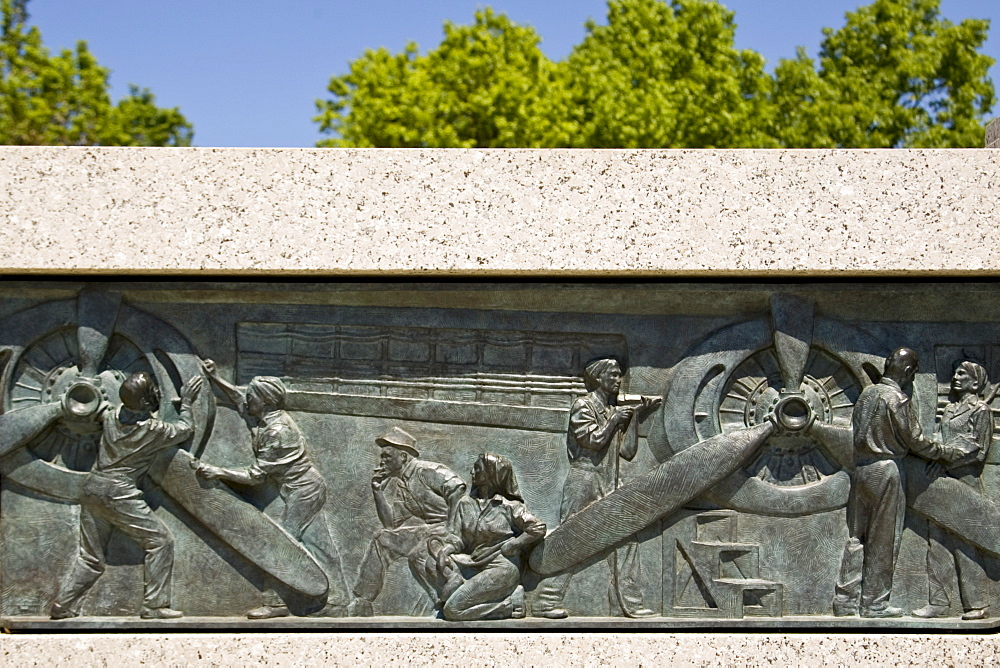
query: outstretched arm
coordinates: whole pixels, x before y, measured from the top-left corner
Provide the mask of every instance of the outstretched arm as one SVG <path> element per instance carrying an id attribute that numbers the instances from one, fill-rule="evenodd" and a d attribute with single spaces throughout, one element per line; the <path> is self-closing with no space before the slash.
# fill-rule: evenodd
<path id="1" fill-rule="evenodd" d="M 196 473 L 206 479 L 219 479 L 242 485 L 253 486 L 263 483 L 269 472 L 273 470 L 274 463 L 266 454 L 272 451 L 284 436 L 288 434 L 288 430 L 272 429 L 264 429 L 255 436 L 254 453 L 256 459 L 250 467 L 238 469 L 229 469 L 210 465 L 199 462 Z"/>
<path id="2" fill-rule="evenodd" d="M 939 460 L 945 463 L 950 463 L 961 457 L 962 453 L 953 446 L 936 443 L 924 437 L 910 399 L 905 399 L 894 407 L 890 406 L 888 415 L 892 428 L 900 442 L 906 445 L 911 452 L 927 460 Z"/>
<path id="3" fill-rule="evenodd" d="M 194 420 L 192 405 L 203 385 L 203 379 L 199 376 L 193 376 L 181 387 L 181 407 L 177 419 L 169 422 L 158 422 L 164 434 L 163 445 L 174 445 L 182 442 L 189 438 L 194 432 Z"/>
<path id="4" fill-rule="evenodd" d="M 217 479 L 241 485 L 254 486 L 261 484 L 266 477 L 260 469 L 253 467 L 245 469 L 228 469 L 214 466 L 199 462 L 196 472 L 197 475 L 208 480 Z"/>
<path id="5" fill-rule="evenodd" d="M 229 403 L 235 407 L 242 415 L 244 411 L 245 388 L 235 386 L 219 376 L 216 363 L 210 359 L 206 359 L 201 362 L 202 367 L 206 375 L 212 382 L 223 394 Z"/>

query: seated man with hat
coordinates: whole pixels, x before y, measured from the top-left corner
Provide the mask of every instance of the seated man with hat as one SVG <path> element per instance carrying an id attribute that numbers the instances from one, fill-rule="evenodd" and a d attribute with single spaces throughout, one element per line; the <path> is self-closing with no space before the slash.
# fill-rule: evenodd
<path id="1" fill-rule="evenodd" d="M 427 539 L 433 536 L 447 537 L 449 524 L 454 518 L 459 501 L 467 488 L 460 477 L 444 465 L 419 459 L 415 438 L 403 429 L 396 427 L 374 441 L 381 449 L 379 464 L 374 472 L 371 483 L 377 514 L 383 528 L 376 533 L 362 561 L 349 612 L 351 616 L 372 616 L 373 602 L 381 591 L 387 570 L 393 561 L 405 557 L 416 579 L 432 596 L 436 596 L 435 581 L 438 575 L 428 554 Z"/>

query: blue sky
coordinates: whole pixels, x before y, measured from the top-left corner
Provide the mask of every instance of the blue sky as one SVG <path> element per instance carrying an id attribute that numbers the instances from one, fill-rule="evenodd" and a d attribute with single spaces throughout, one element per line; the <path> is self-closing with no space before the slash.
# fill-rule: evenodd
<path id="1" fill-rule="evenodd" d="M 604 23 L 606 0 L 497 0 L 490 2 L 455 0 L 267 0 L 171 0 L 167 2 L 144 2 L 140 0 L 31 0 L 28 6 L 32 23 L 40 27 L 45 44 L 54 51 L 85 40 L 101 64 L 111 69 L 112 94 L 116 99 L 126 93 L 130 82 L 152 89 L 160 106 L 178 106 L 195 128 L 194 144 L 200 146 L 309 147 L 322 137 L 311 119 L 315 114 L 314 100 L 324 97 L 330 76 L 347 72 L 348 63 L 368 48 L 384 46 L 396 52 L 413 40 L 425 51 L 441 42 L 443 20 L 469 24 L 476 8 L 487 4 L 518 22 L 532 25 L 542 37 L 542 48 L 551 59 L 562 59 L 585 35 L 584 22 L 589 18 Z M 727 0 L 722 2 L 737 14 L 736 46 L 762 52 L 770 66 L 803 45 L 812 56 L 818 51 L 822 26 L 841 27 L 846 13 L 865 3 L 849 0 Z M 965 18 L 985 18 L 994 20 L 984 52 L 1000 61 L 1000 0 L 941 0 L 942 15 L 956 23 Z M 990 73 L 997 86 L 1000 68 L 995 64 Z"/>

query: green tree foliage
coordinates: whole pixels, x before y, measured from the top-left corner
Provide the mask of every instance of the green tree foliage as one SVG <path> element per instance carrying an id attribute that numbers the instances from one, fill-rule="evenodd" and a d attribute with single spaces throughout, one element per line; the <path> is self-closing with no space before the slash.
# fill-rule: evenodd
<path id="1" fill-rule="evenodd" d="M 339 138 L 322 141 L 320 146 L 399 147 L 501 147 L 566 145 L 572 125 L 564 119 L 568 116 L 569 96 L 555 65 L 538 49 L 540 39 L 533 29 L 515 24 L 506 17 L 487 9 L 476 12 L 473 26 L 460 26 L 446 22 L 444 39 L 438 47 L 421 57 L 414 43 L 395 56 L 385 49 L 370 50 L 351 64 L 350 74 L 333 78 L 328 87 L 334 98 L 319 102 L 321 131 L 339 134 Z"/>
<path id="2" fill-rule="evenodd" d="M 989 21 L 968 19 L 956 25 L 940 17 L 938 0 L 878 0 L 847 15 L 846 25 L 839 30 L 825 29 L 817 69 L 801 48 L 796 59 L 781 61 L 775 70 L 774 103 L 776 114 L 774 133 L 783 145 L 809 147 L 946 147 L 983 146 L 983 128 L 981 120 L 995 102 L 994 88 L 986 73 L 994 60 L 978 52 L 987 37 Z"/>
<path id="3" fill-rule="evenodd" d="M 53 56 L 42 42 L 39 30 L 35 27 L 27 28 L 26 0 L 2 0 L 2 22 L 0 38 L 0 144 L 35 145 L 190 146 L 192 128 L 178 110 L 155 107 L 154 97 L 148 90 L 131 87 L 130 94 L 113 105 L 108 92 L 108 70 L 100 66 L 81 40 L 74 51 L 66 50 Z"/>
<path id="4" fill-rule="evenodd" d="M 609 0 L 606 26 L 588 22 L 586 36 L 565 61 L 553 63 L 540 52 L 537 33 L 487 9 L 476 13 L 473 26 L 446 25 L 442 44 L 424 56 L 413 43 L 398 55 L 383 49 L 368 52 L 352 63 L 348 74 L 330 80 L 331 99 L 318 101 L 320 130 L 334 137 L 320 142 L 320 146 L 463 147 L 819 147 L 982 146 L 982 119 L 996 101 L 987 72 L 993 60 L 980 53 L 989 25 L 987 21 L 967 19 L 956 25 L 940 17 L 938 0 L 878 0 L 849 14 L 840 30 L 825 29 L 817 66 L 800 48 L 795 58 L 782 60 L 770 75 L 759 53 L 734 48 L 734 14 L 714 0 Z"/>
<path id="5" fill-rule="evenodd" d="M 568 79 L 580 118 L 580 130 L 572 145 L 584 147 L 726 147 L 775 146 L 775 141 L 760 130 L 770 81 L 764 70 L 764 59 L 756 51 L 735 49 L 733 13 L 718 3 L 701 0 L 675 0 L 670 3 L 647 0 L 610 0 L 606 26 L 587 22 L 588 35 L 573 51 L 567 61 Z"/>

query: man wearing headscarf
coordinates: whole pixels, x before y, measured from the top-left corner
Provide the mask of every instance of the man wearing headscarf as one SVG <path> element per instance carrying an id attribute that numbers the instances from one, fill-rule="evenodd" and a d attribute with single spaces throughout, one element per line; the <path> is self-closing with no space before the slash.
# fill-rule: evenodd
<path id="1" fill-rule="evenodd" d="M 610 356 L 591 361 L 584 369 L 584 380 L 588 393 L 575 401 L 571 409 L 567 445 L 570 469 L 564 485 L 560 516 L 563 522 L 575 513 L 614 491 L 620 483 L 618 472 L 620 457 L 629 461 L 635 456 L 637 442 L 629 428 L 638 413 L 659 405 L 660 398 L 643 397 L 638 407 L 615 406 L 623 375 L 619 362 Z M 611 551 L 608 555 L 611 577 L 608 595 L 613 610 L 617 606 L 626 617 L 644 617 L 656 614 L 644 606 L 639 584 L 641 576 L 637 541 L 633 538 L 623 547 Z M 544 580 L 532 610 L 534 616 L 556 619 L 569 616 L 562 604 L 572 577 L 572 570 Z M 623 438 L 626 432 L 630 432 L 631 439 Z"/>
<path id="2" fill-rule="evenodd" d="M 327 576 L 329 590 L 322 614 L 329 616 L 343 616 L 348 602 L 339 553 L 331 534 L 324 510 L 328 492 L 325 480 L 312 463 L 307 451 L 305 439 L 292 418 L 284 410 L 286 388 L 279 378 L 259 376 L 252 379 L 246 388 L 233 386 L 219 376 L 214 362 L 205 359 L 203 366 L 208 376 L 237 409 L 251 427 L 254 464 L 243 470 L 227 469 L 200 463 L 197 474 L 207 479 L 218 479 L 248 486 L 260 485 L 270 478 L 277 486 L 285 507 L 279 524 L 314 556 Z M 290 615 L 287 605 L 275 590 L 273 580 L 266 575 L 262 606 L 247 612 L 250 619 L 263 619 Z"/>
<path id="3" fill-rule="evenodd" d="M 985 493 L 981 477 L 985 461 L 993 436 L 993 417 L 984 396 L 989 384 L 986 370 L 982 365 L 965 360 L 955 368 L 950 387 L 952 401 L 946 406 L 938 427 L 940 441 L 963 453 L 961 457 L 945 467 L 947 474 L 960 480 L 981 494 Z M 960 596 L 964 611 L 963 620 L 978 620 L 988 617 L 987 589 L 988 579 L 984 569 L 984 555 L 980 550 L 933 523 L 929 521 L 927 563 L 929 585 L 927 606 L 912 612 L 915 616 L 926 618 L 942 616 L 948 612 L 950 604 L 946 583 L 950 581 L 953 573 L 957 576 Z"/>

